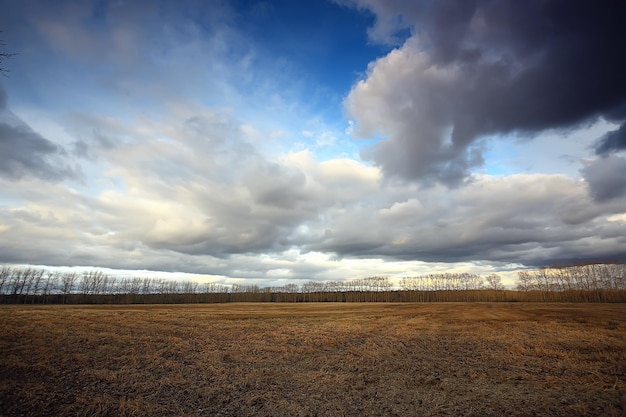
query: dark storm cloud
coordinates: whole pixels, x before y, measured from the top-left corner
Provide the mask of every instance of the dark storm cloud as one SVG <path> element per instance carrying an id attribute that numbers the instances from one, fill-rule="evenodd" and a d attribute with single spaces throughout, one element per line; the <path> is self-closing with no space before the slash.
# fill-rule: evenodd
<path id="1" fill-rule="evenodd" d="M 609 132 L 604 135 L 597 141 L 595 150 L 597 155 L 605 155 L 617 151 L 626 150 L 626 123 L 621 125 L 618 129 Z"/>
<path id="2" fill-rule="evenodd" d="M 598 202 L 603 202 L 626 196 L 626 159 L 612 154 L 611 156 L 600 158 L 589 163 L 580 171 L 587 182 L 590 195 Z"/>
<path id="3" fill-rule="evenodd" d="M 603 117 L 620 124 L 626 120 L 623 110 L 626 102 L 626 4 L 620 1 L 522 1 L 452 0 L 432 2 L 386 2 L 374 0 L 353 1 L 377 14 L 378 22 L 371 32 L 372 36 L 385 40 L 385 32 L 411 27 L 413 35 L 401 48 L 371 65 L 368 78 L 354 88 L 347 102 L 348 108 L 366 135 L 378 131 L 390 139 L 375 146 L 369 154 L 388 174 L 408 178 L 433 178 L 444 183 L 456 183 L 469 173 L 469 168 L 481 164 L 481 159 L 472 154 L 476 139 L 484 135 L 514 133 L 531 136 L 549 129 L 566 130 L 575 128 Z M 604 139 L 598 150 L 604 152 L 615 149 L 623 144 L 622 133 Z M 368 111 L 380 113 L 377 129 L 367 123 Z"/>
<path id="4" fill-rule="evenodd" d="M 34 131 L 26 124 L 6 108 L 6 94 L 0 86 L 0 175 L 17 180 L 25 176 L 31 176 L 48 181 L 57 181 L 70 178 L 76 178 L 77 174 L 74 169 L 69 166 L 64 159 L 65 155 L 64 149 Z"/>

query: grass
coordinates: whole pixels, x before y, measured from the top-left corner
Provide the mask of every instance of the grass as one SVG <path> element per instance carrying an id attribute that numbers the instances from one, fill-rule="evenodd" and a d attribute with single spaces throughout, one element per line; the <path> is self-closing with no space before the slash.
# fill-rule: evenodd
<path id="1" fill-rule="evenodd" d="M 0 306 L 0 416 L 461 416 L 623 416 L 626 412 L 626 304 L 448 303 L 407 304 L 254 304 L 119 306 Z"/>

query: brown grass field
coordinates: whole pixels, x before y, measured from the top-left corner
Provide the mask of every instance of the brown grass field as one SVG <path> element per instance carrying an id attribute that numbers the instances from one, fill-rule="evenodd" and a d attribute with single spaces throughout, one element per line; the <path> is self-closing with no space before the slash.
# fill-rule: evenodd
<path id="1" fill-rule="evenodd" d="M 259 304 L 254 303 L 206 305 L 36 306 L 0 306 L 0 416 L 473 416 L 626 416 L 626 304 L 457 303 L 385 304 L 358 303 Z"/>

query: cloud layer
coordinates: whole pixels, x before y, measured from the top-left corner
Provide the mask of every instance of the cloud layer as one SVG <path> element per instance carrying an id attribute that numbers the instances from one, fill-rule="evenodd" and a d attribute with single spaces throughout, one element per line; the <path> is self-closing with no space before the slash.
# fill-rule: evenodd
<path id="1" fill-rule="evenodd" d="M 505 177 L 475 176 L 473 183 L 451 190 L 439 185 L 425 189 L 409 183 L 390 184 L 382 180 L 382 170 L 342 157 L 319 162 L 310 151 L 293 152 L 272 160 L 254 147 L 254 137 L 236 118 L 204 108 L 187 108 L 157 124 L 74 117 L 71 128 L 84 132 L 81 123 L 87 123 L 95 133 L 83 137 L 90 164 L 104 164 L 99 181 L 107 181 L 102 190 L 90 196 L 63 182 L 44 186 L 45 179 L 34 176 L 21 178 L 19 187 L 11 186 L 13 178 L 4 178 L 5 196 L 21 203 L 5 204 L 0 217 L 4 239 L 0 250 L 5 260 L 62 265 L 69 260 L 77 264 L 200 272 L 204 266 L 217 275 L 236 275 L 243 258 L 256 265 L 256 256 L 291 257 L 288 269 L 321 272 L 305 260 L 308 253 L 328 254 L 337 259 L 385 259 L 391 261 L 463 262 L 480 261 L 540 265 L 569 260 L 622 256 L 626 243 L 626 218 L 621 217 L 626 200 L 623 184 L 624 159 L 616 156 L 590 161 L 582 170 L 585 181 L 561 175 L 521 174 Z"/>

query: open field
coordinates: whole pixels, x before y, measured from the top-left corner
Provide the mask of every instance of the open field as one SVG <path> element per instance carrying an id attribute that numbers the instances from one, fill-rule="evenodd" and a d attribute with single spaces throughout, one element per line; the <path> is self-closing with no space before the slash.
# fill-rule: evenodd
<path id="1" fill-rule="evenodd" d="M 626 414 L 626 304 L 455 303 L 393 304 L 356 303 L 250 304 L 205 305 L 37 306 L 0 306 L 0 416 L 460 416 L 622 416 Z"/>

